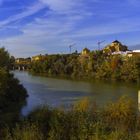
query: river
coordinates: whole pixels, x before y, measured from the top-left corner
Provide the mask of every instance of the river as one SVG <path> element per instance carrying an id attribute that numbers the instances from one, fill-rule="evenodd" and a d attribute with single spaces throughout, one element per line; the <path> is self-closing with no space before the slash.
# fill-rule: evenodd
<path id="1" fill-rule="evenodd" d="M 137 100 L 138 84 L 131 83 L 115 82 L 109 82 L 97 81 L 91 82 L 77 81 L 64 79 L 50 78 L 32 75 L 27 72 L 23 71 L 14 71 L 15 77 L 18 78 L 23 85 L 27 89 L 29 97 L 27 99 L 27 104 L 23 107 L 22 112 L 23 115 L 26 115 L 33 110 L 38 107 L 48 105 L 51 107 L 58 107 L 62 105 L 65 107 L 67 107 L 77 101 L 82 99 L 83 98 L 88 97 L 91 101 L 96 102 L 97 105 L 102 106 L 103 106 L 109 102 L 118 100 L 121 96 L 125 95 L 133 99 L 137 105 Z"/>

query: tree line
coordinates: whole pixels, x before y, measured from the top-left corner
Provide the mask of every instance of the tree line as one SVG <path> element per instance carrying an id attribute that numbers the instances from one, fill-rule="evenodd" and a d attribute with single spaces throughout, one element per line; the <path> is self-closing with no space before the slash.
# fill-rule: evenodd
<path id="1" fill-rule="evenodd" d="M 87 56 L 83 56 L 78 54 L 58 55 L 49 55 L 48 54 L 47 59 L 39 61 L 33 61 L 31 64 L 30 69 L 31 67 L 31 72 L 35 73 L 42 74 L 49 76 L 66 76 L 74 78 L 85 79 L 90 79 L 88 80 L 96 79 L 113 80 L 117 80 L 138 82 L 140 79 L 140 57 L 135 56 L 133 57 L 126 57 L 119 55 L 107 55 L 105 54 L 101 51 L 93 51 Z"/>

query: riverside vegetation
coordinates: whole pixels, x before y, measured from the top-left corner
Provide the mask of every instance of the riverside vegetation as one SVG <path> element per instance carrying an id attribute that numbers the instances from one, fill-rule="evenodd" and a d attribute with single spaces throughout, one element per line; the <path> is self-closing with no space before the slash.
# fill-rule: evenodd
<path id="1" fill-rule="evenodd" d="M 3 140 L 122 140 L 140 140 L 140 117 L 136 108 L 135 103 L 126 97 L 123 97 L 115 103 L 110 103 L 102 108 L 98 108 L 95 103 L 90 103 L 88 99 L 84 99 L 71 107 L 71 109 L 67 110 L 62 109 L 64 108 L 57 109 L 53 109 L 49 107 L 45 107 L 37 109 L 33 111 L 26 117 L 20 116 L 20 110 L 22 106 L 25 102 L 27 95 L 26 91 L 22 85 L 20 84 L 18 80 L 14 78 L 13 74 L 10 73 L 8 69 L 11 67 L 11 63 L 13 62 L 8 53 L 4 48 L 0 48 L 0 57 L 3 59 L 0 59 L 0 121 L 0 139 Z M 77 60 L 77 55 L 74 54 L 74 56 L 68 56 L 73 60 L 76 64 Z M 103 58 L 101 57 L 98 61 L 102 63 Z M 133 62 L 137 62 L 136 58 L 131 60 Z M 38 64 L 42 64 L 46 62 L 38 62 Z M 127 72 L 128 68 L 127 66 L 124 72 Z M 135 68 L 133 64 L 132 63 L 132 68 Z M 140 65 L 136 63 L 136 67 Z M 47 63 L 52 61 L 50 59 Z M 135 70 L 134 74 L 138 72 Z M 130 65 L 125 63 L 124 65 Z M 62 60 L 62 56 L 57 56 L 61 57 Z M 40 70 L 40 67 L 37 69 Z M 83 75 L 86 76 L 86 73 Z M 110 60 L 110 58 L 107 59 Z"/>
<path id="2" fill-rule="evenodd" d="M 0 131 L 6 125 L 11 125 L 17 121 L 19 120 L 19 115 L 22 105 L 25 103 L 27 95 L 26 89 L 22 86 L 16 78 L 14 78 L 14 75 L 9 72 L 9 68 L 10 68 L 13 61 L 12 57 L 10 57 L 9 53 L 3 48 L 1 48 L 0 51 L 0 87 Z"/>
<path id="3" fill-rule="evenodd" d="M 69 76 L 73 78 L 86 79 L 92 80 L 93 79 L 115 80 L 122 81 L 128 81 L 139 82 L 140 78 L 140 57 L 123 57 L 120 55 L 107 55 L 102 52 L 104 51 L 94 51 L 90 53 L 88 57 L 78 56 L 80 55 L 76 53 L 65 55 L 48 55 L 46 60 L 37 61 L 33 61 L 30 68 L 33 73 L 39 74 L 43 74 L 49 76 Z"/>
<path id="4" fill-rule="evenodd" d="M 23 121 L 17 123 L 16 127 L 11 129 L 7 128 L 3 129 L 3 134 L 1 138 L 3 140 L 140 140 L 140 118 L 134 105 L 133 101 L 123 96 L 118 102 L 114 103 L 110 103 L 105 107 L 101 109 L 98 109 L 95 104 L 91 106 L 88 99 L 84 99 L 76 104 L 69 110 L 65 111 L 61 108 L 62 109 L 50 109 L 47 107 L 37 109 L 29 114 Z"/>

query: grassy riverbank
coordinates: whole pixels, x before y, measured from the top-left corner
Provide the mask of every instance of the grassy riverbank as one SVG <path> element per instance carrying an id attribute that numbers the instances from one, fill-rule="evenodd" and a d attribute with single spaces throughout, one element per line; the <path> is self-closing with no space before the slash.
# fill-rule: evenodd
<path id="1" fill-rule="evenodd" d="M 140 118 L 136 108 L 135 107 L 133 101 L 125 97 L 123 97 L 115 103 L 111 103 L 107 104 L 104 108 L 100 109 L 95 104 L 91 106 L 88 99 L 84 99 L 73 106 L 70 111 L 65 111 L 61 108 L 62 109 L 50 109 L 46 107 L 36 110 L 30 113 L 24 120 L 17 124 L 15 128 L 10 129 L 6 128 L 2 130 L 2 140 L 121 140 L 119 139 L 128 140 L 140 140 Z"/>

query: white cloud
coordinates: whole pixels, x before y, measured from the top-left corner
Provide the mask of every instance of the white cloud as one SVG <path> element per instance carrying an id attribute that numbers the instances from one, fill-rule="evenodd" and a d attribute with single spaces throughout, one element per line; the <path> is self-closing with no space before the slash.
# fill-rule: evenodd
<path id="1" fill-rule="evenodd" d="M 91 14 L 89 11 L 85 11 L 84 8 L 77 9 L 73 8 L 77 6 L 82 4 L 78 3 L 80 4 L 76 3 L 81 1 L 83 0 L 76 0 L 72 2 L 69 0 L 61 1 L 63 0 L 38 0 L 41 1 L 32 6 L 27 8 L 26 11 L 10 17 L 5 20 L 0 22 L 0 27 L 4 26 L 5 25 L 10 28 L 9 23 L 10 23 L 24 18 L 38 12 L 40 10 L 46 7 L 50 7 L 51 11 L 46 11 L 46 16 L 42 18 L 37 18 L 30 23 L 23 25 L 25 26 L 19 27 L 15 25 L 15 27 L 13 26 L 11 27 L 20 30 L 23 34 L 11 37 L 7 37 L 6 39 L 2 40 L 0 40 L 2 44 L 4 44 L 13 55 L 18 56 L 16 55 L 17 53 L 19 57 L 21 55 L 23 56 L 25 51 L 26 53 L 28 49 L 31 53 L 38 52 L 44 49 L 44 46 L 50 46 L 48 47 L 59 46 L 65 46 L 74 41 L 70 38 L 67 38 L 66 35 L 71 33 L 70 32 L 75 29 L 76 22 L 77 22 L 83 19 L 84 17 L 91 16 Z M 65 13 L 68 15 L 66 16 L 62 16 L 58 15 L 61 13 Z M 74 12 L 78 11 L 78 14 Z M 26 55 L 28 55 L 27 52 Z M 48 16 L 49 13 L 49 18 Z"/>
<path id="2" fill-rule="evenodd" d="M 98 36 L 109 35 L 114 34 L 125 33 L 129 32 L 140 31 L 140 19 L 138 18 L 125 18 L 121 20 L 119 20 L 111 21 L 104 24 L 88 27 L 84 28 L 86 29 L 81 29 L 75 32 L 71 37 L 83 37 Z M 133 21 L 133 23 L 129 24 L 127 24 L 131 21 Z"/>
<path id="3" fill-rule="evenodd" d="M 34 55 L 36 52 L 40 53 L 44 53 L 44 47 L 46 47 L 46 50 L 50 50 L 51 47 L 59 47 L 68 46 L 68 44 L 72 42 L 72 40 L 65 38 L 66 34 L 72 30 L 74 25 L 73 25 L 75 20 L 79 20 L 79 18 L 74 18 L 74 21 L 72 18 L 65 20 L 67 19 L 63 19 L 63 18 L 58 21 L 57 21 L 54 19 L 56 18 L 47 20 L 44 18 L 41 19 L 37 19 L 33 22 L 20 29 L 23 33 L 22 35 L 8 38 L 0 41 L 0 42 L 6 46 L 11 53 L 12 54 L 16 56 L 20 57 L 20 55 L 24 56 L 30 55 L 27 53 L 27 49 L 31 54 L 31 51 Z M 62 26 L 63 23 L 63 28 Z"/>
<path id="4" fill-rule="evenodd" d="M 41 2 L 47 5 L 48 5 L 48 6 L 51 10 L 59 12 L 57 11 L 65 11 L 73 9 L 74 7 L 80 5 L 81 4 L 83 0 L 40 0 Z"/>
<path id="5" fill-rule="evenodd" d="M 76 42 L 79 40 L 83 41 L 82 37 L 92 37 L 112 34 L 116 34 L 122 32 L 126 32 L 137 31 L 140 27 L 139 23 L 139 19 L 133 19 L 130 17 L 127 19 L 123 18 L 123 19 L 117 21 L 113 20 L 108 21 L 103 24 L 98 24 L 93 20 L 95 13 L 93 6 L 92 11 L 87 9 L 85 0 L 37 0 L 39 2 L 27 8 L 25 12 L 22 12 L 9 18 L 4 21 L 0 21 L 0 26 L 8 25 L 10 23 L 24 18 L 36 13 L 47 6 L 51 10 L 46 10 L 41 18 L 36 18 L 29 23 L 25 24 L 21 27 L 15 26 L 15 30 L 20 30 L 23 34 L 11 37 L 7 37 L 6 39 L 0 41 L 3 44 L 8 48 L 12 54 L 18 57 L 27 56 L 38 53 L 46 53 L 45 50 L 49 51 L 52 54 L 51 50 L 56 52 L 67 51 L 67 46 L 71 43 Z M 89 0 L 92 2 L 99 2 L 103 0 Z M 99 12 L 100 15 L 102 18 L 104 13 Z M 128 24 L 131 20 L 134 23 Z M 114 13 L 110 15 L 114 17 Z M 88 20 L 89 26 L 86 20 Z"/>
<path id="6" fill-rule="evenodd" d="M 49 20 L 44 17 L 45 18 L 38 18 L 33 22 L 27 25 L 22 29 L 21 30 L 23 33 L 23 35 L 12 37 L 5 39 L 2 43 L 10 47 L 7 49 L 11 50 L 11 53 L 18 57 L 25 56 L 29 56 L 29 54 L 48 53 L 59 52 L 59 54 L 62 50 L 64 52 L 68 51 L 67 48 L 68 45 L 74 42 L 77 42 L 79 38 L 86 37 L 90 37 L 106 35 L 129 32 L 137 31 L 138 28 L 140 28 L 139 22 L 139 19 L 131 19 L 131 20 L 135 21 L 133 25 L 129 25 L 126 23 L 128 23 L 130 19 L 124 19 L 123 21 L 116 21 L 112 22 L 102 25 L 95 26 L 84 28 L 86 29 L 74 29 L 74 25 L 75 26 L 77 21 L 81 20 L 81 18 L 76 18 L 72 19 L 72 17 L 68 18 L 68 17 L 59 18 L 59 21 L 55 20 L 55 18 L 49 19 Z"/>
<path id="7" fill-rule="evenodd" d="M 23 10 L 25 11 L 18 14 L 12 16 L 3 21 L 0 21 L 0 27 L 4 26 L 12 22 L 15 22 L 16 21 L 24 18 L 32 15 L 36 13 L 42 9 L 45 8 L 45 5 L 41 4 L 42 3 L 38 3 L 33 5 L 32 6 L 27 8 L 28 9 Z"/>

